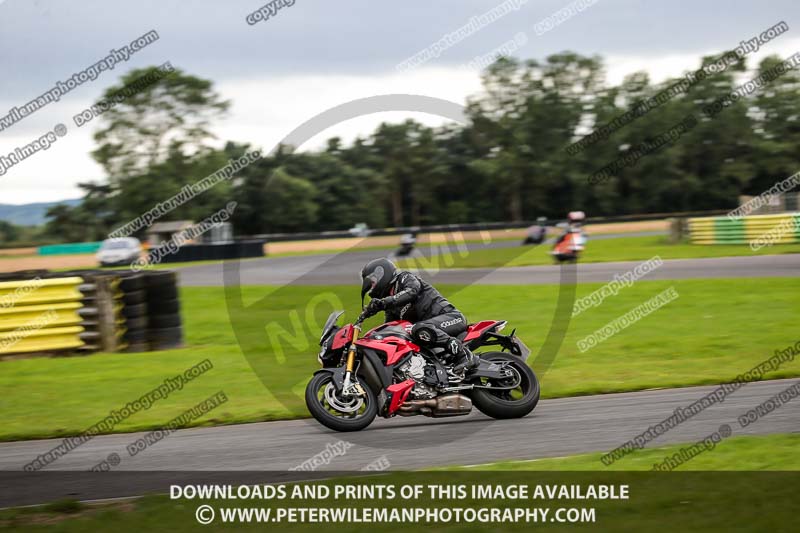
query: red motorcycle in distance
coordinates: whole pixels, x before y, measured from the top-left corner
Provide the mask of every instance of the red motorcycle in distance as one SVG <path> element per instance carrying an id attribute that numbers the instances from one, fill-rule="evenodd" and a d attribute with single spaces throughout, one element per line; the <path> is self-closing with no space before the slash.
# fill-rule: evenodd
<path id="1" fill-rule="evenodd" d="M 375 327 L 359 338 L 364 317 L 360 315 L 356 322 L 340 328 L 336 324 L 343 311 L 335 311 L 328 317 L 319 342 L 321 348 L 318 359 L 323 368 L 315 372 L 305 391 L 306 404 L 313 417 L 326 427 L 338 431 L 357 431 L 366 428 L 376 417 L 415 416 L 443 417 L 465 415 L 471 412 L 473 405 L 483 413 L 496 419 L 519 418 L 531 412 L 539 402 L 540 390 L 538 380 L 526 361 L 530 351 L 513 331 L 508 335 L 500 334 L 507 321 L 482 321 L 471 325 L 459 339 L 481 359 L 479 365 L 464 377 L 452 373 L 450 361 L 441 362 L 437 355 L 444 352 L 443 348 L 426 349 L 413 344 L 410 333 L 412 322 L 394 321 Z M 502 351 L 475 351 L 487 346 L 499 346 Z"/>
<path id="2" fill-rule="evenodd" d="M 582 230 L 582 224 L 585 219 L 585 214 L 581 211 L 573 211 L 568 214 L 565 232 L 562 236 L 557 239 L 551 252 L 557 263 L 568 262 L 577 262 L 580 255 L 585 249 L 586 239 Z"/>

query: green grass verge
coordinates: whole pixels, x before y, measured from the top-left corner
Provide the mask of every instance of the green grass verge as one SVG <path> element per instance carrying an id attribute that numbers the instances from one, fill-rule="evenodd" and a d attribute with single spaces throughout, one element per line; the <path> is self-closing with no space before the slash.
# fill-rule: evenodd
<path id="1" fill-rule="evenodd" d="M 545 519 L 535 523 L 456 522 L 420 523 L 431 531 L 528 531 L 535 529 L 610 531 L 796 531 L 796 499 L 800 462 L 796 453 L 800 434 L 732 438 L 717 445 L 714 450 L 695 457 L 687 467 L 698 472 L 576 472 L 580 470 L 597 470 L 598 458 L 592 455 L 524 462 L 505 462 L 473 468 L 455 468 L 444 471 L 394 472 L 371 478 L 339 478 L 301 485 L 374 485 L 392 486 L 397 493 L 403 484 L 420 484 L 426 491 L 421 499 L 393 497 L 348 499 L 331 497 L 323 498 L 295 495 L 293 489 L 301 486 L 285 483 L 286 499 L 218 500 L 171 500 L 167 495 L 150 495 L 133 500 L 89 505 L 67 500 L 36 507 L 0 510 L 0 528 L 18 531 L 38 531 L 54 528 L 61 532 L 112 531 L 118 533 L 148 531 L 231 531 L 235 530 L 318 531 L 325 527 L 344 532 L 404 530 L 417 524 L 341 522 L 333 524 L 293 523 L 285 518 L 275 523 L 279 508 L 458 508 L 462 509 L 499 508 L 548 509 Z M 627 486 L 628 499 L 550 499 L 547 494 L 548 487 L 579 485 L 585 493 L 588 486 L 613 485 L 618 495 L 622 484 Z M 220 508 L 270 508 L 272 521 L 268 523 L 222 523 Z M 595 509 L 589 523 L 557 523 L 554 518 L 559 508 Z M 513 488 L 527 486 L 527 498 L 515 499 L 512 489 L 505 495 L 489 497 L 472 493 L 474 486 Z M 637 452 L 632 458 L 643 463 L 677 451 L 678 447 L 672 446 Z M 210 504 L 216 510 L 212 525 L 200 526 L 194 517 L 197 507 Z M 463 496 L 430 495 L 427 486 L 463 487 Z M 539 486 L 543 495 L 533 498 Z M 639 470 L 637 463 L 630 470 Z"/>
<path id="2" fill-rule="evenodd" d="M 592 240 L 590 235 L 585 252 L 581 257 L 580 262 L 602 262 L 646 260 L 659 255 L 663 260 L 672 259 L 705 258 L 736 256 L 748 256 L 793 253 L 800 253 L 800 244 L 785 244 L 762 248 L 754 253 L 748 245 L 697 245 L 685 243 L 669 244 L 666 236 L 626 237 Z M 550 252 L 551 245 L 530 246 L 527 251 L 522 247 L 499 248 L 471 251 L 464 256 L 457 254 L 447 254 L 440 258 L 441 263 L 453 268 L 483 268 L 513 266 L 550 265 L 554 262 Z M 412 258 L 399 262 L 402 267 L 413 267 L 416 263 Z"/>
<path id="3" fill-rule="evenodd" d="M 285 353 L 279 361 L 271 348 L 267 325 L 282 320 L 291 333 L 294 327 L 285 319 L 299 311 L 305 320 L 305 303 L 320 295 L 339 300 L 352 320 L 358 306 L 357 287 L 246 287 L 242 289 L 245 306 L 265 297 L 264 304 L 237 315 L 238 338 L 228 317 L 223 288 L 185 288 L 181 290 L 187 345 L 186 349 L 139 354 L 95 354 L 87 357 L 25 359 L 0 362 L 0 440 L 74 435 L 172 377 L 208 357 L 215 367 L 177 392 L 114 427 L 114 433 L 157 428 L 222 389 L 230 400 L 192 425 L 214 425 L 308 416 L 302 397 L 302 389 L 316 367 L 316 338 L 329 308 L 322 304 L 305 334 L 281 338 Z M 800 279 L 745 279 L 642 281 L 571 320 L 557 357 L 542 381 L 543 398 L 718 383 L 733 379 L 797 340 L 797 324 L 800 319 Z M 559 286 L 442 286 L 442 291 L 474 321 L 489 318 L 506 318 L 536 354 L 545 340 L 555 308 Z M 679 298 L 582 354 L 575 343 L 670 286 L 675 286 Z M 769 378 L 800 376 L 800 358 L 765 376 Z M 577 298 L 596 290 L 601 284 L 579 285 Z M 269 392 L 253 370 L 251 361 L 269 387 Z M 244 358 L 242 345 L 252 357 Z"/>
<path id="4" fill-rule="evenodd" d="M 677 468 L 681 471 L 800 471 L 800 454 L 796 453 L 800 445 L 800 433 L 757 436 L 741 436 L 728 438 L 718 444 L 711 450 L 701 453 Z M 646 471 L 653 469 L 654 464 L 662 464 L 666 457 L 671 457 L 685 447 L 694 443 L 682 444 L 635 450 L 626 457 L 606 467 L 601 461 L 602 453 L 592 453 L 565 457 L 507 461 L 471 466 L 456 466 L 431 470 L 530 471 Z"/>

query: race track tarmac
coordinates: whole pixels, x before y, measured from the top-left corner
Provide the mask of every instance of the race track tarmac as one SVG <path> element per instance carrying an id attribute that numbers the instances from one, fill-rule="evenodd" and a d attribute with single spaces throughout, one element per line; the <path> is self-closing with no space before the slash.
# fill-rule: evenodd
<path id="1" fill-rule="evenodd" d="M 181 286 L 288 285 L 358 285 L 360 270 L 366 262 L 383 254 L 375 251 L 360 251 L 347 253 L 244 260 L 239 262 L 209 264 L 179 268 Z M 643 278 L 650 280 L 702 278 L 800 277 L 800 254 L 759 256 L 664 260 L 664 264 Z M 554 265 L 542 266 L 468 269 L 453 269 L 432 262 L 432 268 L 420 272 L 424 278 L 436 283 L 467 284 L 558 284 L 562 278 L 562 267 Z M 577 282 L 607 282 L 639 265 L 640 261 L 577 264 Z"/>
<path id="2" fill-rule="evenodd" d="M 99 436 L 67 454 L 41 472 L 33 474 L 21 472 L 24 464 L 59 444 L 59 439 L 0 443 L 0 506 L 24 505 L 67 497 L 83 500 L 137 495 L 154 491 L 165 492 L 171 482 L 192 480 L 188 472 L 202 470 L 229 471 L 222 479 L 233 482 L 280 479 L 279 475 L 343 440 L 353 445 L 318 470 L 318 476 L 335 471 L 356 471 L 382 456 L 397 470 L 460 464 L 471 465 L 506 459 L 532 459 L 611 450 L 673 414 L 677 407 L 686 407 L 717 387 L 709 386 L 543 400 L 532 414 L 519 420 L 495 421 L 477 412 L 464 417 L 437 419 L 418 417 L 379 420 L 360 433 L 335 433 L 310 420 L 285 421 L 180 430 L 131 458 L 125 448 L 144 434 L 140 433 Z M 734 436 L 800 432 L 800 400 L 791 401 L 745 428 L 740 428 L 736 418 L 798 381 L 794 379 L 750 383 L 654 440 L 648 447 L 681 442 L 696 442 L 728 423 Z M 86 471 L 114 452 L 122 459 L 116 473 L 75 476 L 51 470 Z"/>

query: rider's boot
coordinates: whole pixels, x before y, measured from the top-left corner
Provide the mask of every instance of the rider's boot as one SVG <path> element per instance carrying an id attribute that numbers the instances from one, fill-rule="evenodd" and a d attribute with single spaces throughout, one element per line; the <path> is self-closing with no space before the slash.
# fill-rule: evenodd
<path id="1" fill-rule="evenodd" d="M 462 346 L 459 359 L 453 367 L 453 372 L 458 375 L 465 375 L 479 366 L 479 357 L 474 354 L 466 347 Z"/>

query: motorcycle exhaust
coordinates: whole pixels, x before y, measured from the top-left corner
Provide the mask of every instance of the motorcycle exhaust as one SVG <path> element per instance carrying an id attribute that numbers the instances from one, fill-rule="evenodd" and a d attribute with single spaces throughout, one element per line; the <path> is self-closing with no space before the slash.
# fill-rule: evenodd
<path id="1" fill-rule="evenodd" d="M 409 400 L 402 404 L 396 413 L 402 416 L 411 416 L 420 414 L 432 417 L 443 417 L 465 415 L 472 411 L 472 402 L 470 398 L 464 395 L 458 394 L 446 394 L 436 398 L 424 400 Z"/>

